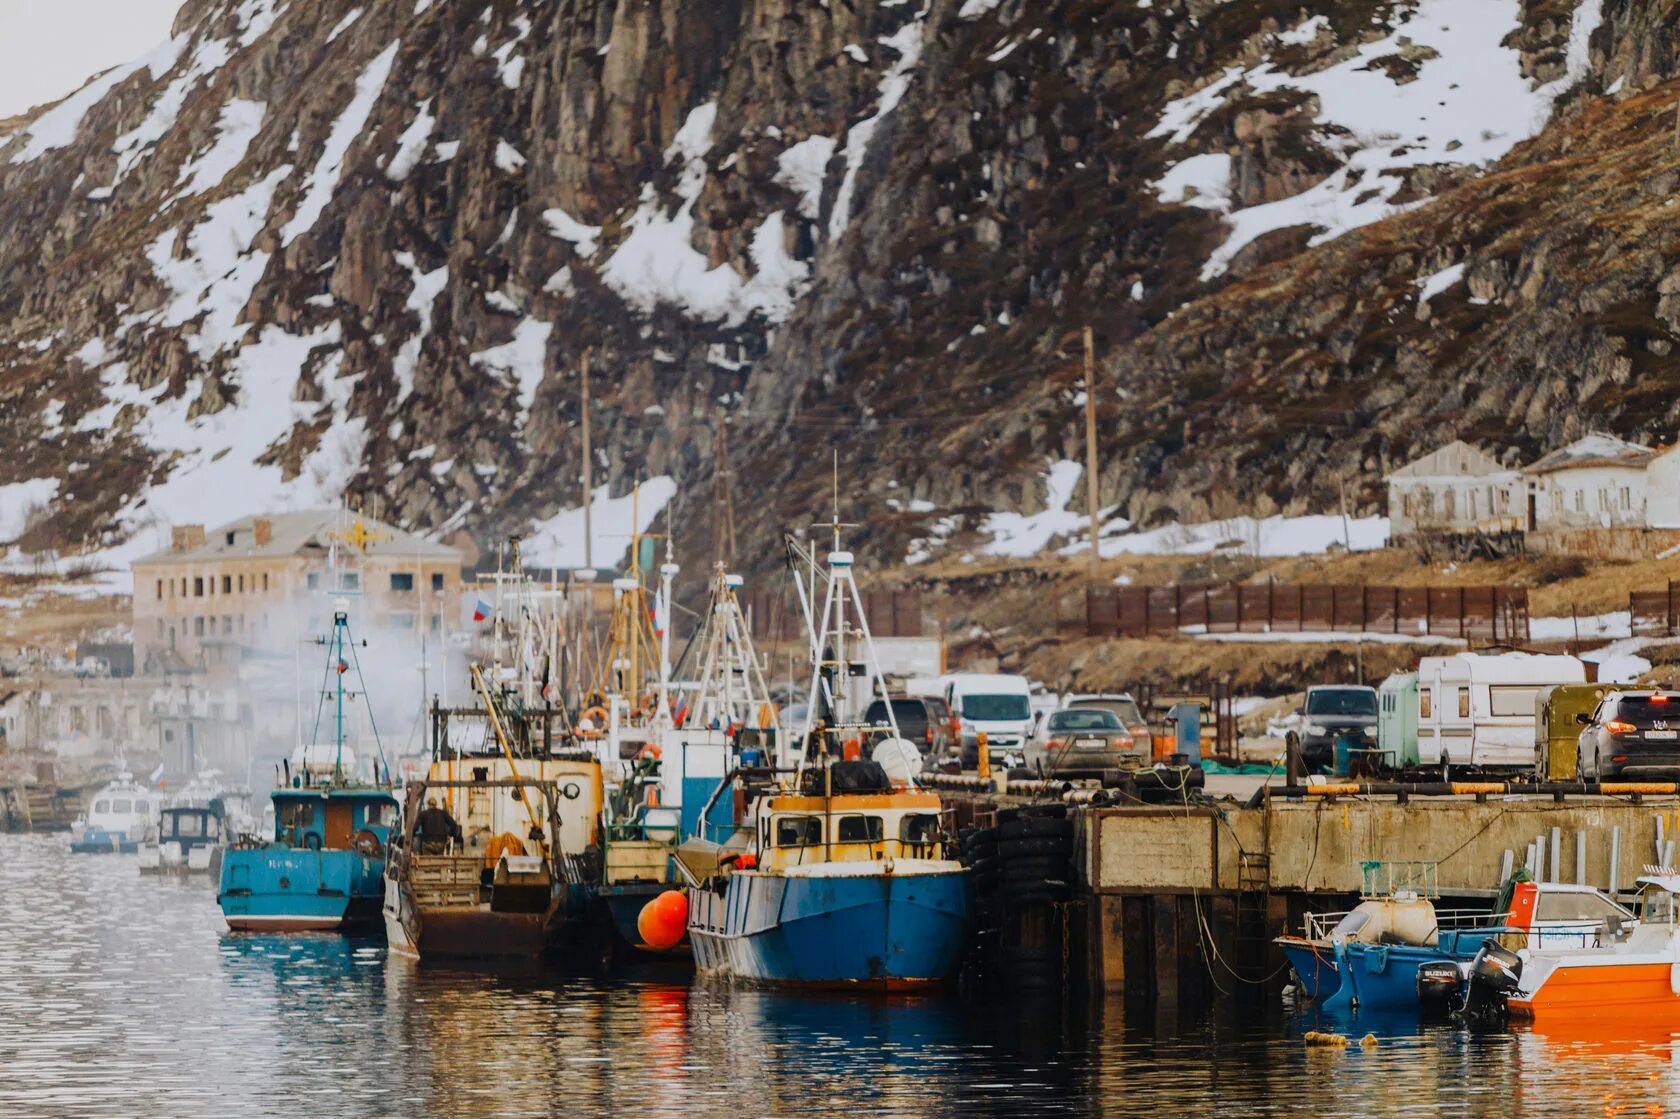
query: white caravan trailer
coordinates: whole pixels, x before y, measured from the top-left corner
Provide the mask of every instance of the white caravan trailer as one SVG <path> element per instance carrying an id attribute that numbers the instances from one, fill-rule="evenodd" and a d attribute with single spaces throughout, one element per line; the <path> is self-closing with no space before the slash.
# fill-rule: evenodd
<path id="1" fill-rule="evenodd" d="M 1514 652 L 1496 655 L 1468 653 L 1420 658 L 1418 670 L 1418 760 L 1421 765 L 1477 766 L 1487 768 L 1533 768 L 1534 740 L 1536 696 L 1547 685 L 1586 682 L 1585 668 L 1578 658 L 1565 655 L 1539 655 Z"/>

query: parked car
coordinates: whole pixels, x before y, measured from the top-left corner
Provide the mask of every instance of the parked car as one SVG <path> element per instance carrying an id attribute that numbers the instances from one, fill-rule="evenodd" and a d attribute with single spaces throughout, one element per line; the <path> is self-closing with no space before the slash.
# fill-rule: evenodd
<path id="1" fill-rule="evenodd" d="M 1303 722 L 1300 731 L 1290 733 L 1299 749 L 1303 764 L 1309 768 L 1330 767 L 1334 760 L 1334 743 L 1339 735 L 1350 730 L 1358 732 L 1365 746 L 1375 747 L 1378 717 L 1378 697 L 1375 689 L 1361 686 L 1315 686 L 1308 689 L 1301 713 Z"/>
<path id="2" fill-rule="evenodd" d="M 950 728 L 949 714 L 942 701 L 923 697 L 894 697 L 891 701 L 892 715 L 900 736 L 913 743 L 927 760 L 940 758 L 952 750 L 954 743 Z M 871 744 L 890 736 L 886 701 L 876 698 L 865 711 L 865 722 L 875 729 L 870 732 Z"/>
<path id="3" fill-rule="evenodd" d="M 1033 725 L 1031 688 L 1024 676 L 1003 674 L 953 674 L 942 678 L 943 696 L 959 720 L 963 768 L 974 769 L 978 762 L 977 741 L 981 732 L 987 736 L 991 765 L 1007 764 L 1011 757 L 1020 757 Z"/>
<path id="4" fill-rule="evenodd" d="M 1152 740 L 1152 732 L 1148 720 L 1137 701 L 1128 692 L 1081 695 L 1069 695 L 1064 704 L 1068 708 L 1099 708 L 1111 711 L 1118 717 L 1121 723 L 1140 745 L 1148 745 Z"/>
<path id="5" fill-rule="evenodd" d="M 1602 700 L 1592 714 L 1576 716 L 1584 727 L 1578 738 L 1577 771 L 1582 781 L 1597 781 L 1607 777 L 1637 772 L 1680 771 L 1680 692 L 1635 690 L 1612 692 Z"/>
<path id="6" fill-rule="evenodd" d="M 1042 718 L 1025 750 L 1026 768 L 1049 777 L 1102 777 L 1107 771 L 1135 769 L 1149 764 L 1151 751 L 1149 738 L 1134 738 L 1114 712 L 1103 708 L 1087 706 L 1057 710 Z"/>

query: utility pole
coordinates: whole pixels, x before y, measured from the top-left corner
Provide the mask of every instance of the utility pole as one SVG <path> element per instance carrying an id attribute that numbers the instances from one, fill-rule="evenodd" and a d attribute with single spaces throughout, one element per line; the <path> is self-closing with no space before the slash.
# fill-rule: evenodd
<path id="1" fill-rule="evenodd" d="M 1100 581 L 1100 556 L 1098 548 L 1099 524 L 1098 480 L 1099 476 L 1096 437 L 1096 388 L 1094 378 L 1094 345 L 1091 327 L 1087 324 L 1083 331 L 1084 355 L 1086 452 L 1087 501 L 1089 520 L 1090 552 L 1090 577 L 1093 584 Z"/>
<path id="2" fill-rule="evenodd" d="M 593 569 L 591 516 L 592 496 L 592 456 L 590 422 L 590 398 L 589 393 L 591 348 L 586 348 L 582 357 L 581 383 L 582 449 L 583 467 L 582 474 L 584 521 L 584 546 L 585 568 Z"/>
<path id="3" fill-rule="evenodd" d="M 732 563 L 736 545 L 727 439 L 723 420 L 720 416 L 716 426 L 714 465 L 714 496 L 717 512 L 718 552 L 720 560 L 725 563 Z"/>

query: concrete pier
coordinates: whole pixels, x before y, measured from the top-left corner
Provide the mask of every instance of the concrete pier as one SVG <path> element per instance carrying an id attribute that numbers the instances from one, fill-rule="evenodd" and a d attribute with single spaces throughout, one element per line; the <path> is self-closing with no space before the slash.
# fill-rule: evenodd
<path id="1" fill-rule="evenodd" d="M 1385 799 L 1322 797 L 1300 800 L 1268 799 L 1256 808 L 1222 805 L 1091 809 L 1084 814 L 1085 852 L 1084 879 L 1089 899 L 1088 981 L 1094 990 L 1160 1001 L 1192 1001 L 1213 992 L 1235 996 L 1281 986 L 1284 961 L 1270 939 L 1299 928 L 1304 914 L 1350 907 L 1362 892 L 1366 862 L 1430 863 L 1444 907 L 1486 905 L 1497 894 L 1508 851 L 1521 866 L 1530 848 L 1546 850 L 1535 876 L 1629 890 L 1648 864 L 1661 863 L 1663 842 L 1680 827 L 1680 799 L 1645 802 L 1585 795 L 1567 799 Z M 1553 848 L 1572 857 L 1551 859 Z"/>
<path id="2" fill-rule="evenodd" d="M 1190 1008 L 1217 999 L 1274 996 L 1287 979 L 1286 963 L 1271 939 L 1287 931 L 1299 931 L 1306 914 L 1352 908 L 1365 886 L 1365 863 L 1427 863 L 1442 908 L 1490 907 L 1508 866 L 1531 865 L 1536 877 L 1579 882 L 1612 892 L 1631 890 L 1647 865 L 1662 863 L 1680 828 L 1680 798 L 1594 795 L 1484 796 L 1319 796 L 1265 798 L 1252 807 L 1226 802 L 1171 806 L 1073 807 L 1080 891 L 1054 914 L 1044 933 L 1064 945 L 1066 991 Z M 1021 799 L 976 793 L 946 793 L 961 822 L 985 825 L 998 808 Z"/>

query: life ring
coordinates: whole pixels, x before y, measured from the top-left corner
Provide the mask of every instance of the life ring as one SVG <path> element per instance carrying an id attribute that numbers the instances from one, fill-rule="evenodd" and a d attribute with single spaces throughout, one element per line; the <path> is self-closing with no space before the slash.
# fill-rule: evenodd
<path id="1" fill-rule="evenodd" d="M 609 714 L 605 707 L 597 705 L 585 709 L 580 718 L 592 721 L 598 729 L 605 726 L 609 719 Z"/>
<path id="2" fill-rule="evenodd" d="M 322 847 L 322 836 L 318 833 L 313 831 L 305 832 L 302 838 L 302 845 L 305 849 L 314 850 L 320 850 Z"/>
<path id="3" fill-rule="evenodd" d="M 661 750 L 658 744 L 653 742 L 647 742 L 637 751 L 634 760 L 639 761 L 650 757 L 656 760 L 661 759 Z"/>
<path id="4" fill-rule="evenodd" d="M 576 800 L 581 794 L 581 788 L 576 782 L 567 782 L 560 790 L 562 796 L 569 800 Z"/>

